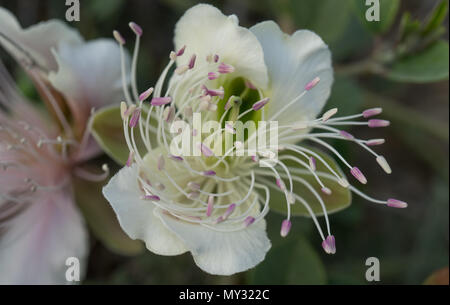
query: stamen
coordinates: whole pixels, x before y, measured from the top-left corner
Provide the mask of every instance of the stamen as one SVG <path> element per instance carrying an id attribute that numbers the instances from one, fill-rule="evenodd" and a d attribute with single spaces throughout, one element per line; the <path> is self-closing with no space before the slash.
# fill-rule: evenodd
<path id="1" fill-rule="evenodd" d="M 160 197 L 156 195 L 146 195 L 142 196 L 142 199 L 147 200 L 156 201 L 160 201 Z"/>
<path id="2" fill-rule="evenodd" d="M 363 110 L 363 114 L 362 112 L 364 118 L 368 118 L 382 113 L 382 108 L 370 108 L 372 109 L 368 109 L 364 111 Z"/>
<path id="3" fill-rule="evenodd" d="M 114 30 L 113 33 L 113 35 L 116 40 L 120 45 L 124 45 L 125 44 L 125 40 L 121 34 L 116 30 Z"/>
<path id="4" fill-rule="evenodd" d="M 331 109 L 325 112 L 322 117 L 322 121 L 325 122 L 333 116 L 338 112 L 338 108 L 334 108 L 332 109 Z"/>
<path id="5" fill-rule="evenodd" d="M 298 101 L 310 90 L 321 80 L 317 77 L 316 78 L 306 85 L 305 90 L 293 99 L 286 104 L 275 114 L 270 117 L 269 120 L 275 120 L 279 115 L 283 113 L 290 107 Z"/>
<path id="6" fill-rule="evenodd" d="M 160 169 L 160 171 L 164 169 L 165 165 L 165 160 L 163 155 L 161 154 L 160 153 L 158 160 L 157 167 L 159 171 Z"/>
<path id="7" fill-rule="evenodd" d="M 150 97 L 151 94 L 153 93 L 154 89 L 155 88 L 151 87 L 145 91 L 144 92 L 140 94 L 139 99 L 141 101 L 143 101 Z"/>
<path id="8" fill-rule="evenodd" d="M 349 140 L 353 140 L 355 139 L 353 135 L 343 130 L 339 131 L 339 134 L 345 138 L 345 139 Z"/>
<path id="9" fill-rule="evenodd" d="M 381 145 L 385 143 L 385 139 L 370 139 L 372 140 L 367 140 L 365 143 L 366 145 L 371 146 Z"/>
<path id="10" fill-rule="evenodd" d="M 267 97 L 259 101 L 254 103 L 252 107 L 253 110 L 256 111 L 260 110 L 262 108 L 268 103 L 270 99 Z"/>
<path id="11" fill-rule="evenodd" d="M 329 195 L 333 194 L 332 193 L 331 189 L 330 189 L 327 187 L 322 187 L 321 190 L 324 194 Z"/>
<path id="12" fill-rule="evenodd" d="M 136 108 L 133 113 L 129 123 L 129 125 L 131 128 L 135 128 L 137 125 L 139 121 L 141 113 L 141 109 L 140 108 Z"/>
<path id="13" fill-rule="evenodd" d="M 204 156 L 209 157 L 213 156 L 213 153 L 211 149 L 203 143 L 198 143 L 197 145 L 198 147 L 201 151 Z"/>
<path id="14" fill-rule="evenodd" d="M 219 64 L 218 71 L 219 73 L 224 74 L 230 73 L 234 72 L 235 68 L 232 66 L 224 63 L 220 63 L 222 64 Z"/>
<path id="15" fill-rule="evenodd" d="M 204 171 L 202 174 L 205 176 L 215 176 L 216 174 L 217 173 L 213 170 L 207 170 L 209 171 Z"/>
<path id="16" fill-rule="evenodd" d="M 308 203 L 305 199 L 300 196 L 296 194 L 294 194 L 294 197 L 301 202 L 310 215 L 323 241 L 325 238 L 319 223 L 315 214 L 312 210 Z M 270 184 L 268 181 L 263 178 L 261 180 L 265 181 L 266 183 L 266 185 L 268 185 L 273 188 L 274 188 L 279 191 L 275 186 Z"/>
<path id="17" fill-rule="evenodd" d="M 122 120 L 124 120 L 128 117 L 126 116 L 128 108 L 126 102 L 122 101 L 120 105 L 120 111 Z"/>
<path id="18" fill-rule="evenodd" d="M 133 103 L 125 112 L 124 114 L 124 118 L 126 119 L 135 111 L 136 107 Z"/>
<path id="19" fill-rule="evenodd" d="M 178 156 L 172 155 L 170 153 L 169 158 L 175 161 L 180 162 L 184 160 L 181 156 Z"/>
<path id="20" fill-rule="evenodd" d="M 278 178 L 277 180 L 276 178 L 276 185 L 283 191 L 287 190 L 286 189 L 285 184 L 282 180 Z"/>
<path id="21" fill-rule="evenodd" d="M 182 66 L 178 66 L 175 70 L 175 72 L 177 75 L 181 75 L 183 74 L 187 71 L 189 70 L 189 66 L 187 65 L 180 65 Z"/>
<path id="22" fill-rule="evenodd" d="M 134 151 L 130 151 L 128 158 L 126 162 L 126 166 L 129 167 L 131 166 L 134 160 Z"/>
<path id="23" fill-rule="evenodd" d="M 326 253 L 329 254 L 335 254 L 336 252 L 335 238 L 333 235 L 329 235 L 322 243 L 322 246 Z"/>
<path id="24" fill-rule="evenodd" d="M 367 179 L 366 178 L 359 169 L 360 168 L 354 167 L 351 169 L 351 173 L 360 183 L 365 184 L 367 183 Z"/>
<path id="25" fill-rule="evenodd" d="M 164 108 L 163 118 L 164 116 L 164 121 L 168 123 L 172 122 L 173 118 L 174 120 L 175 108 L 171 106 Z"/>
<path id="26" fill-rule="evenodd" d="M 391 174 L 392 172 L 392 171 L 388 163 L 384 157 L 380 155 L 380 156 L 377 157 L 376 160 L 378 163 L 387 174 Z"/>
<path id="27" fill-rule="evenodd" d="M 153 106 L 160 106 L 168 104 L 172 101 L 172 98 L 170 97 L 154 97 L 153 99 L 152 97 L 151 104 Z"/>
<path id="28" fill-rule="evenodd" d="M 236 207 L 236 205 L 237 204 L 233 203 L 232 204 L 231 203 L 225 212 L 222 217 L 223 217 L 223 220 L 225 220 L 232 214 Z"/>
<path id="29" fill-rule="evenodd" d="M 204 90 L 206 95 L 208 95 L 212 97 L 217 96 L 219 96 L 222 100 L 224 96 L 224 91 L 222 87 L 218 89 L 208 89 L 204 84 L 202 87 Z"/>
<path id="30" fill-rule="evenodd" d="M 193 54 L 190 59 L 189 62 L 188 66 L 190 68 L 188 69 L 193 69 L 196 61 L 196 56 L 197 55 Z"/>
<path id="31" fill-rule="evenodd" d="M 396 199 L 391 198 L 387 200 L 387 206 L 395 208 L 405 208 L 409 205 L 407 203 Z"/>
<path id="32" fill-rule="evenodd" d="M 209 218 L 210 217 L 212 213 L 213 209 L 214 201 L 214 196 L 209 195 L 208 200 L 206 214 Z"/>
<path id="33" fill-rule="evenodd" d="M 390 125 L 390 122 L 386 120 L 374 119 L 372 119 L 368 121 L 368 126 L 371 128 L 386 127 Z"/>
<path id="34" fill-rule="evenodd" d="M 305 90 L 308 91 L 312 89 L 319 83 L 320 79 L 319 77 L 316 77 L 305 86 Z"/>
<path id="35" fill-rule="evenodd" d="M 129 26 L 132 30 L 137 36 L 142 36 L 143 32 L 142 28 L 137 24 L 135 22 L 131 22 L 130 21 Z"/>
<path id="36" fill-rule="evenodd" d="M 292 225 L 290 220 L 286 219 L 287 220 L 283 220 L 281 228 L 280 234 L 282 237 L 286 237 L 288 234 L 291 228 L 291 224 Z"/>
<path id="37" fill-rule="evenodd" d="M 314 157 L 312 156 L 310 156 L 309 159 L 309 164 L 312 171 L 316 171 L 317 166 L 316 165 L 316 161 Z"/>
<path id="38" fill-rule="evenodd" d="M 254 224 L 255 218 L 251 216 L 249 216 L 244 220 L 244 224 L 246 228 L 247 227 L 251 225 L 253 222 Z"/>
<path id="39" fill-rule="evenodd" d="M 176 52 L 176 56 L 182 56 L 184 54 L 186 47 L 186 45 L 183 46 L 183 47 Z"/>
<path id="40" fill-rule="evenodd" d="M 191 181 L 191 183 L 190 181 L 187 185 L 190 189 L 195 190 L 199 190 L 201 188 L 200 184 L 196 183 Z"/>
<path id="41" fill-rule="evenodd" d="M 407 203 L 396 199 L 391 198 L 387 200 L 381 200 L 373 198 L 362 192 L 353 186 L 349 184 L 349 189 L 354 193 L 358 195 L 364 199 L 371 202 L 378 204 L 386 205 L 390 207 L 399 208 L 405 208 L 409 205 Z M 320 172 L 319 175 L 323 177 L 324 177 L 337 181 L 337 178 L 332 176 L 332 175 L 326 173 Z M 306 173 L 306 171 L 302 170 L 297 170 L 295 171 L 301 174 Z"/>
<path id="42" fill-rule="evenodd" d="M 230 123 L 226 122 L 225 125 L 225 131 L 226 131 L 232 134 L 236 134 L 236 131 Z"/>
<path id="43" fill-rule="evenodd" d="M 211 80 L 217 79 L 219 76 L 217 73 L 213 72 L 209 72 L 208 75 L 208 79 Z"/>

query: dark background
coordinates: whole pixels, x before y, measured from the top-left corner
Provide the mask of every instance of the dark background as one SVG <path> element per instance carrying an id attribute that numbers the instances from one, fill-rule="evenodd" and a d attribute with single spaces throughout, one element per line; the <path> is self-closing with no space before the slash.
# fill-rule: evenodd
<path id="1" fill-rule="evenodd" d="M 330 46 L 336 68 L 336 80 L 328 108 L 338 104 L 341 114 L 357 112 L 365 108 L 381 104 L 385 110 L 384 117 L 392 121 L 391 128 L 373 130 L 353 128 L 350 132 L 364 138 L 386 138 L 387 143 L 376 149 L 389 160 L 394 173 L 386 176 L 370 156 L 355 146 L 336 143 L 345 156 L 354 163 L 360 164 L 369 181 L 363 190 L 380 198 L 394 197 L 407 201 L 409 206 L 407 210 L 389 209 L 373 205 L 357 197 L 349 208 L 332 216 L 331 220 L 338 249 L 336 256 L 328 256 L 321 250 L 319 238 L 309 218 L 294 219 L 293 230 L 287 240 L 281 241 L 278 235 L 281 216 L 272 213 L 268 218 L 269 230 L 274 246 L 265 262 L 254 270 L 229 277 L 211 276 L 198 269 L 189 254 L 173 257 L 165 257 L 146 252 L 132 258 L 113 254 L 92 236 L 92 249 L 85 284 L 210 284 L 233 283 L 296 284 L 365 284 L 366 258 L 373 256 L 379 258 L 381 263 L 381 284 L 421 284 L 434 271 L 448 267 L 449 225 L 448 153 L 449 149 L 448 101 L 448 80 L 423 83 L 396 82 L 379 75 L 348 69 L 368 56 L 381 44 L 395 40 L 401 14 L 408 11 L 415 17 L 423 20 L 439 1 L 408 0 L 402 2 L 395 21 L 389 30 L 380 35 L 375 35 L 360 25 L 358 13 L 348 5 L 352 0 L 339 1 L 343 8 L 326 11 L 329 0 L 241 1 L 237 0 L 206 1 L 220 8 L 226 14 L 236 14 L 244 27 L 269 19 L 277 20 L 285 32 L 291 33 L 300 28 L 308 28 L 317 31 Z M 145 29 L 140 54 L 138 81 L 143 89 L 154 83 L 167 62 L 168 53 L 173 47 L 172 41 L 174 25 L 186 9 L 199 2 L 190 0 L 133 1 L 115 0 L 81 0 L 81 21 L 71 23 L 87 40 L 102 37 L 111 37 L 112 29 L 118 29 L 127 39 L 134 40 L 127 23 L 133 20 Z M 63 0 L 34 1 L 26 0 L 0 0 L 0 5 L 12 11 L 24 27 L 52 18 L 64 19 L 66 7 Z M 448 42 L 448 31 L 441 37 Z M 448 16 L 444 24 L 448 29 Z M 448 54 L 446 63 L 448 72 Z"/>

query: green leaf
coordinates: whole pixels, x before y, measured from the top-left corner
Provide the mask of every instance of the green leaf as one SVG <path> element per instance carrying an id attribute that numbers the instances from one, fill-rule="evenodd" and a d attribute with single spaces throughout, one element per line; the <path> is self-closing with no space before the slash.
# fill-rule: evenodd
<path id="1" fill-rule="evenodd" d="M 366 0 L 353 0 L 356 15 L 362 24 L 369 30 L 375 33 L 383 33 L 389 30 L 395 20 L 400 4 L 400 0 L 379 0 L 379 21 L 368 21 L 366 18 L 366 14 L 367 10 L 371 8 L 374 4 L 366 5 Z"/>
<path id="2" fill-rule="evenodd" d="M 312 174 L 293 161 L 289 160 L 285 160 L 284 162 L 291 172 L 292 176 L 300 177 L 308 182 L 323 200 L 328 213 L 333 213 L 346 208 L 351 204 L 351 193 L 348 188 L 343 187 L 333 179 L 326 177 L 320 177 L 321 181 L 332 191 L 332 195 L 327 195 L 322 192 L 320 186 L 317 182 Z M 299 194 L 308 203 L 315 215 L 323 215 L 323 210 L 318 199 L 304 184 L 294 181 L 293 186 L 294 193 Z M 271 191 L 270 204 L 270 208 L 274 211 L 281 213 L 285 215 L 287 212 L 286 199 L 284 193 L 279 191 L 279 189 L 274 189 Z M 297 200 L 294 204 L 290 206 L 292 216 L 311 216 L 303 204 Z M 343 176 L 342 172 L 336 162 L 328 155 L 314 148 L 308 148 L 314 151 L 339 174 Z M 317 168 L 316 173 L 329 173 L 328 169 L 316 158 Z M 279 158 L 286 155 L 292 155 L 292 152 L 281 152 Z M 308 164 L 308 160 L 305 158 L 296 154 L 296 157 L 303 160 Z M 284 179 L 287 188 L 289 189 L 288 179 Z"/>
<path id="3" fill-rule="evenodd" d="M 88 225 L 93 233 L 107 248 L 116 253 L 124 255 L 135 255 L 142 252 L 144 248 L 142 242 L 130 239 L 122 229 L 113 210 L 102 194 L 102 190 L 103 183 L 90 182 L 76 178 L 73 183 L 75 191 L 75 199 Z"/>
<path id="4" fill-rule="evenodd" d="M 328 44 L 338 40 L 344 32 L 350 20 L 349 16 L 350 12 L 349 6 L 350 2 L 348 1 L 323 0 L 319 1 L 315 0 L 306 0 L 302 1 L 294 0 L 290 0 L 285 8 L 286 12 L 292 15 L 296 28 L 313 30 L 315 32 Z"/>
<path id="5" fill-rule="evenodd" d="M 419 20 L 413 19 L 410 12 L 405 12 L 402 17 L 399 26 L 399 33 L 400 41 L 404 41 L 405 39 L 411 35 L 417 34 L 421 29 L 421 23 Z"/>
<path id="6" fill-rule="evenodd" d="M 448 79 L 449 71 L 449 46 L 447 41 L 440 40 L 420 52 L 406 56 L 394 62 L 387 72 L 386 77 L 392 80 L 402 82 L 425 83 Z"/>
<path id="7" fill-rule="evenodd" d="M 110 107 L 103 108 L 96 112 L 93 116 L 91 124 L 91 131 L 94 137 L 103 150 L 114 160 L 121 165 L 125 164 L 129 155 L 129 151 L 124 136 L 123 127 L 123 123 L 121 118 L 119 105 Z M 144 149 L 144 145 L 139 134 L 135 136 L 137 146 L 140 151 Z M 145 120 L 146 116 L 144 110 L 141 115 L 141 119 Z"/>
<path id="8" fill-rule="evenodd" d="M 264 261 L 253 270 L 250 275 L 250 283 L 258 285 L 277 284 L 306 284 L 310 285 L 317 284 L 326 284 L 326 274 L 324 266 L 316 251 L 312 247 L 308 241 L 299 234 L 288 236 L 284 241 L 277 246 L 272 248 L 268 253 Z"/>
<path id="9" fill-rule="evenodd" d="M 444 0 L 439 3 L 430 15 L 426 24 L 422 32 L 422 35 L 425 36 L 437 29 L 439 28 L 447 16 L 448 6 L 447 0 Z"/>

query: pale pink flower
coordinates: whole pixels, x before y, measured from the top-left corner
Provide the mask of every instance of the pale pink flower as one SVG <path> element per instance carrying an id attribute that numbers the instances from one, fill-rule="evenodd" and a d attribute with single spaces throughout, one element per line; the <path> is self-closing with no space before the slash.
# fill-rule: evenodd
<path id="1" fill-rule="evenodd" d="M 110 63 L 120 60 L 118 47 L 111 40 L 101 39 L 85 43 L 79 33 L 57 20 L 51 20 L 23 29 L 12 14 L 0 7 L 0 45 L 20 63 L 33 82 L 47 107 L 48 113 L 32 106 L 27 99 L 20 95 L 6 69 L 0 64 L 0 284 L 44 284 L 65 283 L 66 259 L 70 257 L 79 258 L 82 272 L 86 265 L 88 236 L 83 219 L 74 201 L 72 182 L 73 175 L 93 181 L 106 178 L 109 169 L 105 166 L 94 175 L 81 167 L 82 163 L 98 155 L 101 151 L 89 135 L 88 122 L 92 110 L 121 100 L 120 68 Z"/>

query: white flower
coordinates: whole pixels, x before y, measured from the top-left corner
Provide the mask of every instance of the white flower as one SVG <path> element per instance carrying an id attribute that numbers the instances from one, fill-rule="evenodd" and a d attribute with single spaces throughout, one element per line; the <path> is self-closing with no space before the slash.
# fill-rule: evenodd
<path id="1" fill-rule="evenodd" d="M 175 32 L 176 51 L 170 54 L 170 61 L 155 86 L 139 96 L 133 83 L 133 95 L 124 87 L 128 100 L 121 107 L 125 137 L 130 151 L 127 165 L 116 174 L 104 189 L 104 194 L 113 207 L 123 228 L 130 237 L 143 240 L 150 251 L 163 255 L 176 255 L 189 251 L 200 268 L 209 273 L 227 275 L 252 268 L 263 260 L 271 245 L 266 233 L 265 216 L 269 210 L 271 188 L 284 194 L 287 208 L 287 216 L 281 227 L 281 235 L 286 236 L 290 229 L 290 205 L 305 205 L 317 225 L 326 253 L 336 252 L 334 237 L 330 231 L 326 208 L 319 194 L 297 174 L 307 172 L 314 176 L 325 194 L 332 196 L 331 190 L 320 180 L 325 176 L 353 189 L 342 174 L 326 164 L 331 173 L 315 173 L 316 161 L 327 163 L 320 155 L 297 143 L 301 140 L 311 140 L 328 148 L 344 162 L 359 181 L 365 183 L 365 178 L 357 168 L 349 165 L 336 150 L 320 139 L 324 137 L 346 139 L 354 142 L 374 153 L 367 145 L 378 143 L 353 138 L 350 134 L 334 129 L 333 125 L 354 124 L 350 119 L 369 116 L 380 113 L 376 108 L 351 117 L 332 118 L 336 110 L 328 110 L 321 118 L 316 119 L 329 96 L 333 79 L 330 50 L 316 34 L 306 30 L 297 31 L 291 36 L 283 33 L 274 22 L 262 22 L 249 29 L 240 27 L 236 16 L 225 16 L 213 6 L 201 4 L 189 9 L 177 24 Z M 252 136 L 248 135 L 243 141 L 235 141 L 233 147 L 222 156 L 216 155 L 213 148 L 201 141 L 192 148 L 202 152 L 200 156 L 173 155 L 170 145 L 177 133 L 170 133 L 171 122 L 192 122 L 194 113 L 200 113 L 202 121 L 220 121 L 220 134 L 235 134 L 233 122 L 279 121 L 279 148 L 292 154 L 279 157 L 274 167 L 258 167 L 258 161 L 269 163 L 270 152 L 244 156 L 231 156 L 232 151 L 246 147 Z M 323 233 L 308 203 L 293 188 L 293 182 L 304 183 L 316 195 L 322 206 L 327 225 L 327 236 Z M 143 31 L 136 24 L 130 23 L 139 41 Z M 301 168 L 288 167 L 282 162 L 286 159 L 298 163 Z M 176 62 L 177 68 L 167 82 L 168 71 Z M 356 124 L 383 125 L 383 121 L 369 121 Z M 126 42 L 116 31 L 115 36 L 121 46 Z M 312 128 L 323 129 L 325 133 L 308 133 Z M 139 148 L 137 143 L 142 140 L 144 148 Z M 144 102 L 153 94 L 150 104 Z M 184 133 L 186 129 L 181 132 L 183 137 L 191 137 Z M 382 168 L 389 168 L 384 160 Z M 372 200 L 384 204 L 391 202 Z"/>
<path id="2" fill-rule="evenodd" d="M 47 106 L 47 113 L 35 107 L 16 90 L 14 83 L 0 61 L 0 255 L 0 284 L 57 284 L 66 283 L 65 272 L 67 268 L 65 262 L 68 257 L 78 257 L 83 274 L 88 252 L 88 237 L 83 219 L 75 203 L 72 185 L 73 175 L 92 181 L 107 177 L 108 170 L 104 167 L 105 174 L 95 175 L 80 167 L 84 162 L 101 153 L 100 148 L 89 135 L 88 122 L 92 109 L 120 101 L 120 87 L 121 69 L 109 63 L 120 59 L 119 49 L 113 39 L 85 42 L 78 32 L 67 27 L 63 22 L 52 20 L 23 29 L 12 14 L 0 7 L 0 45 L 19 62 L 30 77 Z"/>

